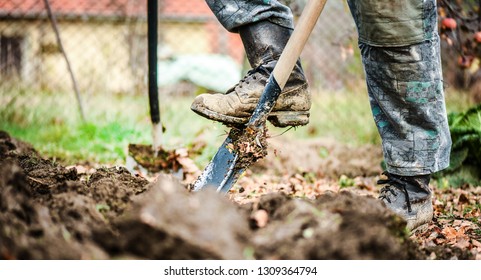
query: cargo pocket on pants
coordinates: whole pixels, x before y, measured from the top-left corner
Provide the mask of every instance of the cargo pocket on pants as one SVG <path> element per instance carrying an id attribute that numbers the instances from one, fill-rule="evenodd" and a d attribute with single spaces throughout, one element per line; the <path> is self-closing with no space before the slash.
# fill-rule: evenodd
<path id="1" fill-rule="evenodd" d="M 424 24 L 424 13 L 426 1 L 420 0 L 353 0 L 353 5 L 356 10 L 356 18 L 359 34 L 359 41 L 374 46 L 388 47 L 403 46 L 423 42 L 426 38 Z M 434 3 L 430 3 L 429 7 L 435 9 Z M 431 2 L 435 0 L 427 0 L 427 2 Z"/>

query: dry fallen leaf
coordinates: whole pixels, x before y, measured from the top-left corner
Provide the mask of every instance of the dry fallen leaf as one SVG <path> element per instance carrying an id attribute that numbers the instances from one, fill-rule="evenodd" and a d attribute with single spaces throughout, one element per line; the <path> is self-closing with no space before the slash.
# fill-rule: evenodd
<path id="1" fill-rule="evenodd" d="M 477 247 L 481 249 L 481 242 L 478 241 L 474 239 L 472 239 L 472 244 Z"/>
<path id="2" fill-rule="evenodd" d="M 468 239 L 463 237 L 464 238 L 459 238 L 454 245 L 454 246 L 459 248 L 461 249 L 465 249 L 469 248 L 471 244 L 470 243 Z"/>
<path id="3" fill-rule="evenodd" d="M 200 170 L 192 159 L 182 157 L 177 159 L 179 164 L 181 165 L 184 170 L 184 172 L 189 173 L 195 174 L 198 173 L 200 174 Z"/>
<path id="4" fill-rule="evenodd" d="M 457 236 L 457 232 L 454 228 L 450 227 L 446 227 L 442 230 L 442 234 L 449 240 L 455 240 Z"/>
<path id="5" fill-rule="evenodd" d="M 463 220 L 456 220 L 453 222 L 453 226 L 460 226 L 462 224 Z"/>

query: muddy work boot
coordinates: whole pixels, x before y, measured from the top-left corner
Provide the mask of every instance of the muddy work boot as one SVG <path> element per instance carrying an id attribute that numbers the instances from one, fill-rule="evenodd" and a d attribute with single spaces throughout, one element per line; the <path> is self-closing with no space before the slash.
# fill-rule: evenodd
<path id="1" fill-rule="evenodd" d="M 247 123 L 261 96 L 269 77 L 291 34 L 292 30 L 267 21 L 263 21 L 241 27 L 239 31 L 250 64 L 252 68 L 240 82 L 224 93 L 208 94 L 202 94 L 196 97 L 191 107 L 193 111 L 202 116 L 229 125 L 238 125 Z M 273 125 L 279 127 L 307 125 L 309 119 L 309 112 L 311 101 L 307 82 L 299 60 L 298 60 L 288 80 L 268 118 Z"/>
<path id="2" fill-rule="evenodd" d="M 423 225 L 429 223 L 433 217 L 432 194 L 429 185 L 430 175 L 412 176 L 400 176 L 384 172 L 388 179 L 379 180 L 377 183 L 385 185 L 380 192 L 379 198 L 384 202 L 387 207 L 402 217 L 407 221 L 407 228 L 412 231 Z"/>

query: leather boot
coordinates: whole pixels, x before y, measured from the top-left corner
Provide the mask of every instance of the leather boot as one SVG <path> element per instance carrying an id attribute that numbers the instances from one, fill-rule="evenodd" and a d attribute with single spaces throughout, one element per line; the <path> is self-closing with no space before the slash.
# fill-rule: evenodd
<path id="1" fill-rule="evenodd" d="M 290 37 L 292 30 L 267 21 L 263 21 L 240 27 L 239 31 L 249 62 L 252 68 L 239 82 L 225 93 L 201 94 L 194 99 L 191 109 L 198 114 L 207 118 L 229 125 L 237 125 L 247 123 L 260 98 L 269 77 L 287 42 Z M 292 72 L 273 109 L 269 115 L 268 119 L 274 126 L 281 127 L 306 125 L 309 120 L 309 111 L 311 104 L 311 100 L 307 82 L 299 59 Z"/>
<path id="2" fill-rule="evenodd" d="M 377 184 L 385 184 L 385 186 L 381 189 L 379 197 L 385 204 L 390 209 L 402 217 L 407 221 L 407 229 L 411 231 L 430 222 L 433 217 L 432 192 L 429 186 L 430 175 L 410 176 L 401 176 L 392 174 L 385 172 L 387 179 L 379 180 Z"/>

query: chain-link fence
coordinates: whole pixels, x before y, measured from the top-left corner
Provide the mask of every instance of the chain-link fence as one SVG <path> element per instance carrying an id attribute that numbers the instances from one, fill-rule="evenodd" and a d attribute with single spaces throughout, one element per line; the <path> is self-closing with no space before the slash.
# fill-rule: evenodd
<path id="1" fill-rule="evenodd" d="M 0 80 L 2 88 L 17 87 L 49 91 L 72 91 L 74 77 L 81 95 L 100 93 L 137 93 L 146 91 L 147 67 L 147 0 L 0 0 Z M 241 40 L 237 34 L 228 33 L 219 23 L 203 0 L 159 0 L 159 91 L 173 94 L 190 93 L 197 88 L 217 91 L 224 90 L 236 82 L 246 70 L 244 52 Z M 344 0 L 329 1 L 302 55 L 305 70 L 313 88 L 334 89 L 356 86 L 362 78 L 362 69 L 355 45 L 355 28 Z M 51 18 L 48 12 L 47 3 L 53 13 Z M 70 62 L 71 72 L 68 67 Z"/>

